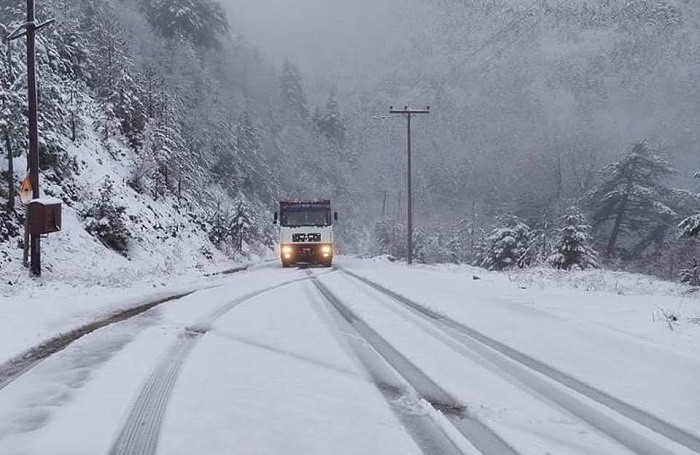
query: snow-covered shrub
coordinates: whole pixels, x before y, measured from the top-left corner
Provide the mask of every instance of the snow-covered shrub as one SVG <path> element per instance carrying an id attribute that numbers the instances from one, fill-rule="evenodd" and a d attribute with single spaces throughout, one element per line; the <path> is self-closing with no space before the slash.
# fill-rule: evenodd
<path id="1" fill-rule="evenodd" d="M 100 189 L 98 198 L 93 205 L 84 214 L 86 231 L 100 240 L 104 245 L 125 256 L 127 255 L 128 247 L 129 232 L 124 221 L 123 216 L 126 211 L 125 207 L 115 203 L 114 199 L 115 195 L 112 180 L 108 177 L 106 177 Z"/>
<path id="2" fill-rule="evenodd" d="M 396 258 L 403 258 L 407 257 L 406 232 L 404 225 L 392 219 L 386 218 L 381 218 L 375 224 L 372 234 L 372 253 L 376 255 L 390 255 Z"/>
<path id="3" fill-rule="evenodd" d="M 679 225 L 683 236 L 690 237 L 700 237 L 700 214 L 696 214 L 696 215 L 689 217 L 682 221 Z"/>
<path id="4" fill-rule="evenodd" d="M 656 311 L 653 316 L 654 321 L 661 321 L 667 324 L 670 330 L 674 330 L 681 320 L 681 316 L 678 311 L 674 310 L 660 308 L 657 313 Z"/>
<path id="5" fill-rule="evenodd" d="M 253 229 L 252 220 L 251 221 L 252 215 L 248 206 L 243 201 L 239 201 L 233 217 L 230 222 L 230 234 L 235 250 L 239 253 L 243 253 L 243 245 L 246 240 L 250 243 Z"/>
<path id="6" fill-rule="evenodd" d="M 485 239 L 480 258 L 480 265 L 491 270 L 501 270 L 513 267 L 524 267 L 530 264 L 532 260 L 530 253 L 531 233 L 530 228 L 524 223 L 514 216 L 506 216 L 499 218 L 498 223 L 491 232 Z"/>
<path id="7" fill-rule="evenodd" d="M 694 259 L 692 267 L 681 270 L 681 282 L 686 283 L 692 286 L 700 286 L 700 269 L 698 265 L 697 259 Z"/>
<path id="8" fill-rule="evenodd" d="M 569 270 L 575 265 L 582 269 L 598 267 L 597 254 L 590 244 L 591 240 L 589 234 L 590 226 L 585 223 L 584 217 L 574 206 L 567 211 L 562 220 L 562 226 L 557 230 L 556 235 L 555 252 L 550 256 L 549 261 L 554 268 Z"/>

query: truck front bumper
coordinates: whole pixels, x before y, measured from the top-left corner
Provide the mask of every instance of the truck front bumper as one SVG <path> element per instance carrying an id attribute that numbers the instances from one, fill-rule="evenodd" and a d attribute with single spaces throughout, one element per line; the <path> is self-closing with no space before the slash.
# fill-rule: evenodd
<path id="1" fill-rule="evenodd" d="M 280 248 L 280 256 L 283 263 L 326 263 L 332 261 L 333 255 L 333 245 L 329 244 L 283 244 Z"/>

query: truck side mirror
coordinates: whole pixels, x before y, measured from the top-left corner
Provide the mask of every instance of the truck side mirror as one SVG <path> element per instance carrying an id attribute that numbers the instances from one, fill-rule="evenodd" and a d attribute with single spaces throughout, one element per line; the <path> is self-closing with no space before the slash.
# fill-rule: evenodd
<path id="1" fill-rule="evenodd" d="M 336 212 L 338 211 L 334 212 L 333 217 L 334 217 L 334 221 L 338 221 L 338 212 Z"/>
<path id="2" fill-rule="evenodd" d="M 274 212 L 274 217 L 273 224 L 275 224 L 275 226 L 278 222 L 278 212 Z"/>

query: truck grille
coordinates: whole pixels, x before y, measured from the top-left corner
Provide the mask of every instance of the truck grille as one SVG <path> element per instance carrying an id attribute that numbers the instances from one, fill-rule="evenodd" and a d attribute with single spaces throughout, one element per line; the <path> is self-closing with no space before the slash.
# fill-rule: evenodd
<path id="1" fill-rule="evenodd" d="M 292 235 L 292 241 L 300 243 L 303 242 L 321 242 L 321 233 L 297 233 Z"/>

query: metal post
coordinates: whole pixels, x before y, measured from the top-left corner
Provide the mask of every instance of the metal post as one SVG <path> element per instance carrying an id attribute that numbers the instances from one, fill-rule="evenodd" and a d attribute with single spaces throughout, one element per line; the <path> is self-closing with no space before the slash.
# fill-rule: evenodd
<path id="1" fill-rule="evenodd" d="M 391 105 L 389 114 L 403 114 L 407 119 L 407 205 L 407 261 L 409 265 L 413 263 L 413 215 L 412 178 L 411 145 L 411 116 L 417 114 L 430 114 L 429 106 L 424 109 L 409 109 L 407 105 L 402 109 L 395 109 Z"/>

